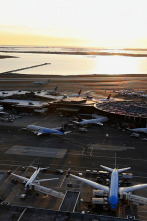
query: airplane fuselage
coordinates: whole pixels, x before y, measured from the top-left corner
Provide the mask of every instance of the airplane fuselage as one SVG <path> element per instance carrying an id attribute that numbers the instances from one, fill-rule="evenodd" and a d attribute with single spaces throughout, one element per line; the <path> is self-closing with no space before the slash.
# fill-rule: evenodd
<path id="1" fill-rule="evenodd" d="M 82 125 L 91 124 L 96 124 L 104 122 L 108 120 L 106 117 L 102 117 L 97 119 L 93 119 L 87 120 L 85 119 L 80 122 L 77 122 Z"/>
<path id="2" fill-rule="evenodd" d="M 117 169 L 115 169 L 112 171 L 110 185 L 109 201 L 109 202 L 111 209 L 116 209 L 117 205 L 118 207 L 119 198 L 118 200 L 119 185 L 119 177 Z"/>
<path id="3" fill-rule="evenodd" d="M 145 133 L 147 134 L 147 128 L 136 128 L 134 129 L 130 129 L 130 131 L 138 132 Z"/>
<path id="4" fill-rule="evenodd" d="M 36 178 L 39 172 L 40 172 L 40 168 L 38 168 L 32 175 L 28 181 L 25 185 L 25 190 L 27 190 L 28 186 L 30 186 Z"/>
<path id="5" fill-rule="evenodd" d="M 36 135 L 40 130 L 42 133 L 43 134 L 53 134 L 51 133 L 57 134 L 61 134 L 61 135 L 65 133 L 63 132 L 58 129 L 54 129 L 42 127 L 34 125 L 29 125 L 28 124 L 27 129 L 35 133 L 36 131 Z"/>

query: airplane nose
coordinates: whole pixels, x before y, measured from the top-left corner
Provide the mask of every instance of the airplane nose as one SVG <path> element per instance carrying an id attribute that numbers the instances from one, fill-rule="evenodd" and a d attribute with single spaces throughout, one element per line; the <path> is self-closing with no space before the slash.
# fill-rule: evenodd
<path id="1" fill-rule="evenodd" d="M 109 199 L 109 201 L 111 209 L 113 209 L 113 210 L 117 208 L 118 202 L 118 198 L 115 196 L 111 196 Z"/>
<path id="2" fill-rule="evenodd" d="M 112 210 L 115 210 L 117 207 L 117 205 L 112 204 L 114 205 L 111 204 L 110 206 Z"/>

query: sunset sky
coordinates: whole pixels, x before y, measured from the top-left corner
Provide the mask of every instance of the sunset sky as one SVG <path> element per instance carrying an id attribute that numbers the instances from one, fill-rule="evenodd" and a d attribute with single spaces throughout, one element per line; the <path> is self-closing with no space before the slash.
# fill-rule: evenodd
<path id="1" fill-rule="evenodd" d="M 0 0 L 0 45 L 32 45 L 55 46 L 65 46 L 88 47 L 98 47 L 121 48 L 147 48 L 147 0 L 73 0 Z"/>

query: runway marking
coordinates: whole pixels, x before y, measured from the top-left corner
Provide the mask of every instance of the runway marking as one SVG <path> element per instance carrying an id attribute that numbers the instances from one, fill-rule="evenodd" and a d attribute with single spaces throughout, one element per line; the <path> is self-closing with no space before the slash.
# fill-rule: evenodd
<path id="1" fill-rule="evenodd" d="M 92 154 L 93 148 L 91 148 L 90 156 L 92 156 Z"/>
<path id="2" fill-rule="evenodd" d="M 22 190 L 19 190 L 16 195 L 17 197 L 21 191 Z"/>
<path id="3" fill-rule="evenodd" d="M 58 188 L 61 188 L 63 184 L 66 177 L 66 175 L 65 175 L 60 185 L 61 186 L 56 187 Z"/>
<path id="4" fill-rule="evenodd" d="M 40 147 L 24 146 L 15 145 L 13 146 L 7 151 L 5 152 L 8 154 L 22 155 L 33 156 L 47 157 L 54 158 L 63 158 L 67 151 L 67 149 L 48 148 Z"/>
<path id="5" fill-rule="evenodd" d="M 31 167 L 34 163 L 36 160 L 35 158 L 32 163 L 29 165 L 25 171 L 26 173 L 28 171 L 29 167 Z"/>
<path id="6" fill-rule="evenodd" d="M 33 123 L 34 125 L 40 122 L 41 120 L 42 122 L 42 119 L 39 120 Z M 48 115 L 47 117 L 44 117 L 43 120 L 46 120 L 48 119 Z"/>

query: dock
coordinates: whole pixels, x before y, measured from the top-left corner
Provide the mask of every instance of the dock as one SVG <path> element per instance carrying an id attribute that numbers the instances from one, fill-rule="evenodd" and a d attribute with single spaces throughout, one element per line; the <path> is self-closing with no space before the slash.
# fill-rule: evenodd
<path id="1" fill-rule="evenodd" d="M 38 67 L 51 64 L 52 63 L 42 63 L 44 64 L 40 64 L 27 67 L 17 69 L 4 72 L 0 73 L 1 74 L 5 74 L 15 72 L 24 70 Z"/>

